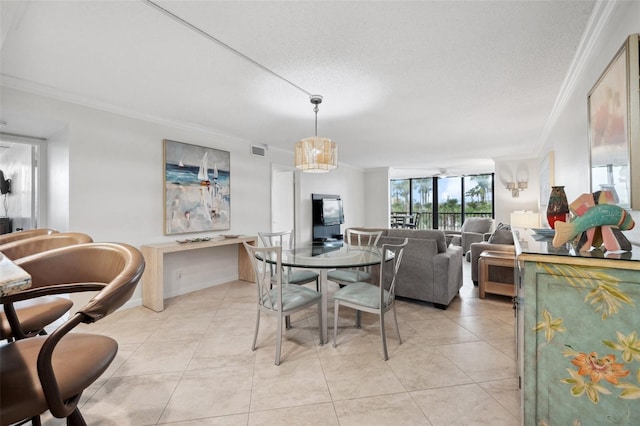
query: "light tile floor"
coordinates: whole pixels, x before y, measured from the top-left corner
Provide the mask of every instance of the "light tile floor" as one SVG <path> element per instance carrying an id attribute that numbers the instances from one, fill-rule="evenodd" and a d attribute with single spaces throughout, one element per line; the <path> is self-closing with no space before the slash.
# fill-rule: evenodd
<path id="1" fill-rule="evenodd" d="M 520 399 L 517 382 L 513 311 L 509 298 L 489 295 L 481 301 L 470 279 L 469 263 L 464 262 L 465 285 L 447 310 L 439 310 L 428 304 L 399 300 L 397 306 L 403 344 L 399 345 L 390 314 L 387 335 L 390 359 L 383 362 L 377 317 L 364 313 L 362 329 L 353 328 L 354 314 L 347 308 L 341 308 L 337 349 L 330 344 L 319 346 L 317 312 L 312 308 L 292 318 L 293 328 L 285 333 L 281 366 L 274 366 L 276 321 L 262 315 L 257 351 L 250 350 L 255 322 L 254 287 L 249 283 L 237 281 L 167 300 L 165 310 L 159 313 L 140 307 L 118 312 L 83 330 L 113 336 L 121 344 L 117 357 L 104 376 L 83 394 L 81 410 L 89 425 L 149 425 L 164 424 L 188 426 L 205 425 L 475 425 L 520 425 Z M 63 425 L 64 421 L 44 415 L 43 425 Z M 329 325 L 333 324 L 333 305 L 330 301 Z"/>

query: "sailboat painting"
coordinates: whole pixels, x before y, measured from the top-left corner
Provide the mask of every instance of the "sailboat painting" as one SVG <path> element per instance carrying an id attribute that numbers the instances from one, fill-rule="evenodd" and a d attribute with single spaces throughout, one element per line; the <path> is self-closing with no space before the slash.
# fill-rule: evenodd
<path id="1" fill-rule="evenodd" d="M 164 231 L 165 235 L 224 230 L 230 229 L 230 152 L 181 142 L 164 140 Z"/>

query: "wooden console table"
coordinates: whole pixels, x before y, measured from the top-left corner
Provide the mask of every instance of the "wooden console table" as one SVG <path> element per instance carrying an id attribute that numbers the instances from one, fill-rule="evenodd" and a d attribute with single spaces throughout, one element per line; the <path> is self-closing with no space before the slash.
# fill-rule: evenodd
<path id="1" fill-rule="evenodd" d="M 480 255 L 478 263 L 479 271 L 479 298 L 484 299 L 486 293 L 489 293 L 508 296 L 516 296 L 514 281 L 515 271 L 515 256 L 513 253 L 496 251 L 483 251 Z M 505 269 L 504 273 L 510 276 L 502 282 L 492 279 L 490 272 L 490 267 L 493 267 Z"/>
<path id="2" fill-rule="evenodd" d="M 170 242 L 146 245 L 141 246 L 143 256 L 145 257 L 146 266 L 142 278 L 142 302 L 144 306 L 158 312 L 164 310 L 164 258 L 165 254 L 170 253 L 193 250 L 232 245 L 238 245 L 238 276 L 240 280 L 255 282 L 255 275 L 250 260 L 242 243 L 245 242 L 252 245 L 257 245 L 257 237 L 249 236 L 243 237 L 219 239 L 207 241 L 187 243 Z"/>

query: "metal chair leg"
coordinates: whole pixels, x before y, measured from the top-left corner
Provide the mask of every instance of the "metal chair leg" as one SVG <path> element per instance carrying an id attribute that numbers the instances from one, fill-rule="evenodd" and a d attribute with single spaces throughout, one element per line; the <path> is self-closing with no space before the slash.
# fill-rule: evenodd
<path id="1" fill-rule="evenodd" d="M 322 306 L 320 300 L 318 303 L 318 314 L 319 334 L 319 339 L 320 345 L 324 345 L 323 338 L 323 327 L 324 325 L 322 319 Z"/>
<path id="2" fill-rule="evenodd" d="M 384 312 L 380 312 L 380 326 L 382 342 L 383 346 L 384 360 L 387 361 L 388 359 L 388 355 L 386 339 L 385 331 L 384 316 Z"/>
<path id="3" fill-rule="evenodd" d="M 258 309 L 257 312 L 256 324 L 254 336 L 252 346 L 252 350 L 255 351 L 256 349 L 257 338 L 258 334 L 260 318 L 260 309 Z"/>
<path id="4" fill-rule="evenodd" d="M 282 340 L 282 317 L 278 317 L 277 334 L 276 354 L 275 359 L 275 365 L 279 365 L 280 363 L 281 350 Z"/>
<path id="5" fill-rule="evenodd" d="M 336 341 L 337 337 L 337 333 L 339 308 L 339 303 L 336 299 L 335 301 L 334 310 L 334 326 L 333 341 L 333 345 L 334 349 L 337 346 Z"/>
<path id="6" fill-rule="evenodd" d="M 402 340 L 400 335 L 398 322 L 396 312 L 395 305 L 395 301 L 392 308 L 393 312 L 396 329 L 397 334 L 399 342 L 399 344 L 402 344 Z"/>
<path id="7" fill-rule="evenodd" d="M 87 424 L 80 412 L 78 408 L 76 408 L 67 418 L 67 426 L 87 426 Z"/>

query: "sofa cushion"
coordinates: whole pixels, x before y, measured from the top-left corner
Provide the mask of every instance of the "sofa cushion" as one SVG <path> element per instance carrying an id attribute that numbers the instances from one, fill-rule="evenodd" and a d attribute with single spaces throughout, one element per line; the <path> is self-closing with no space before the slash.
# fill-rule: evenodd
<path id="1" fill-rule="evenodd" d="M 479 233 L 481 234 L 485 233 L 490 232 L 493 225 L 494 220 L 493 218 L 475 217 L 470 217 L 465 220 L 462 226 L 461 231 L 462 233 L 467 232 Z"/>
<path id="2" fill-rule="evenodd" d="M 444 232 L 440 230 L 424 230 L 402 229 L 398 229 L 392 228 L 387 231 L 387 236 L 391 237 L 406 238 L 428 239 L 435 240 L 437 244 L 438 253 L 443 253 L 447 251 L 447 247 Z"/>

